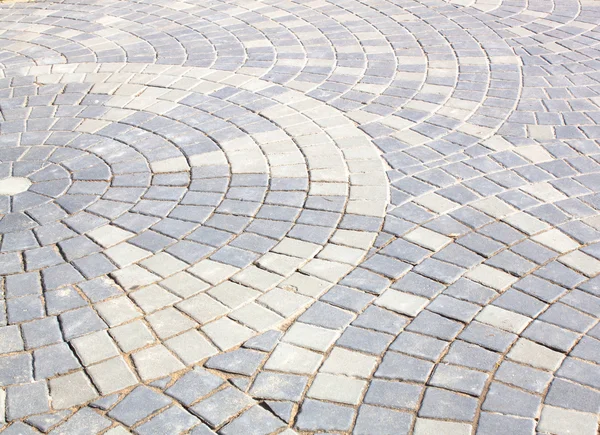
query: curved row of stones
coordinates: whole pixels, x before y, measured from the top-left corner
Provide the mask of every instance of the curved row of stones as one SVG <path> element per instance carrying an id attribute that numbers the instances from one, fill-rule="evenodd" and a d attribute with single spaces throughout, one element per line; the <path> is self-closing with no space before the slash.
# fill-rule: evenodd
<path id="1" fill-rule="evenodd" d="M 595 433 L 600 402 L 597 383 L 598 251 L 598 148 L 596 139 L 595 11 L 589 2 L 346 2 L 337 3 L 243 2 L 187 3 L 105 2 L 13 4 L 0 7 L 0 39 L 11 41 L 1 52 L 2 175 L 8 199 L 2 206 L 2 271 L 7 312 L 2 367 L 7 433 L 295 433 L 398 433 Z"/>
<path id="2" fill-rule="evenodd" d="M 204 69 L 110 64 L 75 65 L 35 67 L 5 81 L 10 94 L 1 105 L 11 109 L 11 120 L 3 124 L 3 161 L 11 180 L 17 176 L 32 181 L 31 189 L 14 195 L 0 224 L 3 235 L 1 260 L 6 302 L 6 351 L 13 353 L 3 360 L 3 384 L 8 387 L 8 420 L 26 417 L 40 404 L 48 410 L 43 392 L 49 389 L 53 409 L 60 410 L 88 402 L 98 395 L 79 366 L 83 366 L 102 396 L 168 375 L 242 343 L 257 333 L 280 324 L 318 295 L 305 292 L 302 305 L 290 307 L 283 289 L 321 278 L 336 282 L 364 257 L 375 236 L 357 246 L 352 227 L 365 218 L 383 215 L 388 195 L 383 164 L 364 133 L 324 104 L 291 90 L 268 98 L 270 83 L 238 74 L 218 74 Z M 40 398 L 29 406 L 13 401 L 31 395 Z M 41 187 L 53 181 L 52 197 Z M 36 117 L 39 108 L 48 110 L 44 119 Z M 341 252 L 347 261 L 335 261 Z"/>

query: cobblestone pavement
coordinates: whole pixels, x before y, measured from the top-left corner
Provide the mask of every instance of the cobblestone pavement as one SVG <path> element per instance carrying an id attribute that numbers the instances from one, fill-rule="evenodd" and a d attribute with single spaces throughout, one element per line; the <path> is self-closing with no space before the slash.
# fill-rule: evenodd
<path id="1" fill-rule="evenodd" d="M 596 435 L 600 402 L 600 36 L 600 2 L 592 0 L 68 0 L 0 3 L 0 431 L 4 434 L 224 434 L 490 435 L 555 434 Z"/>

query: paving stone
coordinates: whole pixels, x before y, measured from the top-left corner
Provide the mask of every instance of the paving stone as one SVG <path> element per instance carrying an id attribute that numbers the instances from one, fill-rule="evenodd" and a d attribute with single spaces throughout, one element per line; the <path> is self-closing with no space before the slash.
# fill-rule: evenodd
<path id="1" fill-rule="evenodd" d="M 7 298 L 17 297 L 35 294 L 42 294 L 42 289 L 38 273 L 23 273 L 25 274 L 14 275 L 10 275 L 5 278 L 5 289 Z"/>
<path id="2" fill-rule="evenodd" d="M 534 433 L 535 427 L 535 420 L 519 418 L 511 416 L 486 412 L 482 412 L 480 416 L 479 425 L 478 424 L 477 434 L 489 434 L 498 433 L 498 431 L 502 431 L 509 430 L 513 433 Z"/>
<path id="3" fill-rule="evenodd" d="M 303 376 L 275 373 L 276 372 L 261 372 L 258 375 L 249 393 L 254 397 L 276 400 L 288 400 L 297 402 L 300 398 L 308 382 L 307 378 Z"/>
<path id="4" fill-rule="evenodd" d="M 344 332 L 341 337 L 336 341 L 339 346 L 371 354 L 378 355 L 382 354 L 387 348 L 393 339 L 392 335 L 387 334 L 365 329 L 349 326 Z"/>
<path id="5" fill-rule="evenodd" d="M 102 398 L 98 399 L 90 404 L 89 406 L 100 409 L 105 410 L 107 410 L 111 408 L 114 404 L 120 400 L 120 396 L 117 394 L 112 394 L 114 395 L 103 396 Z"/>
<path id="6" fill-rule="evenodd" d="M 538 414 L 539 407 L 541 401 L 539 397 L 519 390 L 514 388 L 508 387 L 502 384 L 493 382 L 490 386 L 484 402 L 482 406 L 483 410 L 524 417 L 535 418 Z"/>
<path id="7" fill-rule="evenodd" d="M 470 271 L 465 275 L 466 277 L 482 284 L 498 291 L 502 291 L 516 282 L 517 278 L 507 273 L 495 268 L 484 265 L 480 265 Z"/>
<path id="8" fill-rule="evenodd" d="M 19 323 L 41 318 L 44 316 L 44 310 L 41 299 L 37 296 L 31 295 L 13 299 L 6 300 L 6 309 L 8 317 L 8 321 L 12 324 Z"/>
<path id="9" fill-rule="evenodd" d="M 190 433 L 194 435 L 212 435 L 216 432 L 214 432 L 208 428 L 209 427 L 201 423 L 193 429 Z"/>
<path id="10" fill-rule="evenodd" d="M 34 370 L 36 379 L 46 379 L 57 375 L 66 373 L 70 371 L 81 367 L 78 360 L 69 346 L 65 343 L 59 343 L 35 350 L 33 354 L 34 360 Z"/>
<path id="11" fill-rule="evenodd" d="M 45 293 L 46 310 L 48 314 L 55 315 L 68 310 L 85 306 L 87 302 L 72 288 L 68 287 L 64 287 L 58 290 Z"/>
<path id="12" fill-rule="evenodd" d="M 368 434 L 374 431 L 378 433 L 384 433 L 392 428 L 399 434 L 408 434 L 412 423 L 412 416 L 407 413 L 366 405 L 364 405 L 359 408 L 357 421 L 354 429 L 354 433 L 359 434 Z"/>
<path id="13" fill-rule="evenodd" d="M 298 320 L 307 323 L 331 329 L 341 329 L 348 325 L 354 318 L 353 314 L 347 311 L 339 309 L 328 304 L 317 302 L 310 307 L 307 311 L 300 316 Z"/>
<path id="14" fill-rule="evenodd" d="M 38 415 L 27 418 L 25 421 L 29 424 L 46 433 L 53 427 L 68 417 L 73 413 L 70 410 L 60 411 L 60 412 Z"/>
<path id="15" fill-rule="evenodd" d="M 429 298 L 435 296 L 445 289 L 444 285 L 431 279 L 415 273 L 410 272 L 392 285 L 392 288 L 405 292 Z"/>
<path id="16" fill-rule="evenodd" d="M 423 310 L 407 327 L 406 330 L 428 335 L 445 340 L 451 340 L 457 336 L 463 326 L 462 324 L 451 320 L 427 310 Z"/>
<path id="17" fill-rule="evenodd" d="M 132 356 L 133 360 L 139 375 L 143 380 L 148 380 L 160 378 L 185 368 L 185 366 L 176 358 L 161 344 L 135 352 Z"/>
<path id="18" fill-rule="evenodd" d="M 481 395 L 486 383 L 488 376 L 485 374 L 477 371 L 449 365 L 439 364 L 436 368 L 428 384 L 435 386 L 472 395 L 477 397 Z"/>
<path id="19" fill-rule="evenodd" d="M 266 355 L 255 351 L 244 349 L 238 349 L 233 351 L 225 353 L 212 357 L 205 363 L 205 367 L 215 369 L 222 371 L 250 376 L 254 374 L 261 364 Z"/>
<path id="20" fill-rule="evenodd" d="M 426 389 L 422 404 L 418 414 L 420 417 L 437 418 L 443 419 L 452 417 L 454 420 L 465 421 L 472 421 L 475 416 L 475 412 L 477 407 L 477 403 L 475 399 L 445 390 L 430 387 Z"/>
<path id="21" fill-rule="evenodd" d="M 332 330 L 297 322 L 288 330 L 282 340 L 282 341 L 287 342 L 310 349 L 323 352 L 327 351 L 339 336 L 338 332 Z"/>
<path id="22" fill-rule="evenodd" d="M 547 305 L 534 298 L 510 288 L 509 290 L 504 293 L 492 304 L 529 317 L 537 317 L 543 310 L 547 308 Z"/>
<path id="23" fill-rule="evenodd" d="M 52 401 L 52 405 L 54 409 L 65 409 L 80 405 L 97 398 L 98 395 L 88 378 L 81 370 L 80 371 L 54 378 L 49 381 L 50 393 Z"/>
<path id="24" fill-rule="evenodd" d="M 191 404 L 202 397 L 207 395 L 223 384 L 223 380 L 207 371 L 196 367 L 195 369 L 185 374 L 170 387 L 165 392 L 187 406 Z"/>
<path id="25" fill-rule="evenodd" d="M 84 307 L 71 311 L 60 314 L 59 319 L 65 338 L 68 340 L 93 332 L 106 329 L 106 325 L 92 309 L 88 307 Z"/>
<path id="26" fill-rule="evenodd" d="M 342 403 L 354 405 L 358 404 L 361 398 L 362 393 L 366 386 L 366 382 L 360 380 L 349 378 L 345 376 L 320 373 L 314 379 L 307 393 L 308 397 Z"/>
<path id="27" fill-rule="evenodd" d="M 565 352 L 569 350 L 574 345 L 578 339 L 579 335 L 550 324 L 536 320 L 525 330 L 522 336 L 539 343 L 554 349 Z"/>
<path id="28" fill-rule="evenodd" d="M 364 403 L 398 409 L 404 409 L 413 410 L 417 408 L 423 388 L 413 384 L 402 382 L 397 382 L 374 379 L 372 380 L 365 396 Z"/>
<path id="29" fill-rule="evenodd" d="M 15 422 L 6 428 L 3 432 L 10 435 L 30 435 L 39 434 L 39 432 L 24 423 L 20 422 Z"/>
<path id="30" fill-rule="evenodd" d="M 364 355 L 357 352 L 353 352 L 342 348 L 334 347 L 320 369 L 327 373 L 342 374 L 348 376 L 353 376 L 367 378 L 372 372 L 376 365 L 376 358 L 372 356 Z"/>
<path id="31" fill-rule="evenodd" d="M 155 392 L 149 388 L 144 386 L 139 386 L 130 393 L 108 413 L 109 416 L 128 426 L 131 426 L 147 417 L 156 411 L 167 406 L 171 403 L 169 399 Z"/>
<path id="32" fill-rule="evenodd" d="M 90 334 L 75 339 L 71 342 L 77 353 L 80 359 L 85 366 L 119 355 L 119 352 L 114 342 L 104 330 L 99 332 Z"/>
<path id="33" fill-rule="evenodd" d="M 362 327 L 392 334 L 396 334 L 403 329 L 403 328 L 408 322 L 407 318 L 375 306 L 370 306 L 351 324 Z"/>
<path id="34" fill-rule="evenodd" d="M 476 322 L 472 322 L 460 335 L 459 337 L 464 340 L 472 343 L 477 344 L 494 351 L 502 352 L 506 351 L 516 338 L 516 335 L 508 332 L 503 331 L 495 327 L 488 326 L 482 323 Z M 507 325 L 508 321 L 503 320 L 496 322 L 494 318 L 493 324 Z M 488 320 L 486 317 L 481 320 Z"/>
<path id="35" fill-rule="evenodd" d="M 49 433 L 56 435 L 63 433 L 82 435 L 86 433 L 99 433 L 112 425 L 110 420 L 98 414 L 89 408 L 82 408 L 64 423 L 54 429 Z"/>
<path id="36" fill-rule="evenodd" d="M 444 359 L 445 362 L 455 363 L 463 366 L 485 371 L 490 371 L 500 359 L 500 355 L 476 345 L 457 340 L 451 345 L 449 350 Z"/>
<path id="37" fill-rule="evenodd" d="M 281 331 L 271 330 L 252 338 L 244 343 L 244 347 L 263 351 L 267 352 L 273 350 L 278 341 L 281 336 Z"/>
<path id="38" fill-rule="evenodd" d="M 265 403 L 269 408 L 277 417 L 281 418 L 284 422 L 289 423 L 291 419 L 292 415 L 294 411 L 294 404 L 291 402 L 286 402 L 266 401 Z"/>
<path id="39" fill-rule="evenodd" d="M 235 346 L 247 340 L 253 335 L 251 330 L 227 318 L 221 318 L 202 327 L 202 331 L 222 350 L 226 350 Z"/>
<path id="40" fill-rule="evenodd" d="M 247 378 L 240 377 L 236 377 L 234 378 L 230 378 L 229 381 L 230 383 L 241 391 L 243 392 L 247 392 L 249 388 L 251 381 Z"/>
<path id="41" fill-rule="evenodd" d="M 250 406 L 254 402 L 250 398 L 238 390 L 231 388 L 225 388 L 190 408 L 192 412 L 207 422 L 212 427 L 219 426 L 244 409 Z"/>
<path id="42" fill-rule="evenodd" d="M 433 435 L 439 433 L 445 433 L 453 435 L 467 435 L 471 433 L 472 429 L 471 425 L 464 423 L 452 422 L 422 418 L 417 418 L 414 428 L 415 435 Z"/>
<path id="43" fill-rule="evenodd" d="M 45 382 L 39 381 L 38 382 L 9 387 L 6 391 L 6 417 L 7 421 L 11 421 L 35 414 L 47 412 L 50 410 L 49 403 L 48 389 Z"/>
<path id="44" fill-rule="evenodd" d="M 417 245 L 409 242 L 403 239 L 397 239 L 384 248 L 381 252 L 384 254 L 394 257 L 398 259 L 413 264 L 417 264 L 432 253 L 430 251 Z"/>
<path id="45" fill-rule="evenodd" d="M 431 302 L 428 306 L 428 310 L 462 322 L 470 322 L 480 309 L 478 305 L 474 304 L 455 298 L 444 295 L 440 295 Z"/>
<path id="46" fill-rule="evenodd" d="M 544 391 L 551 380 L 551 376 L 549 373 L 526 366 L 508 361 L 504 361 L 500 366 L 494 377 L 503 382 L 514 385 L 523 389 L 536 393 L 540 393 Z"/>
<path id="47" fill-rule="evenodd" d="M 553 302 L 567 290 L 564 288 L 532 275 L 529 275 L 515 284 L 514 287 L 528 294 L 547 302 Z"/>
<path id="48" fill-rule="evenodd" d="M 269 434 L 286 426 L 283 422 L 264 409 L 259 406 L 254 406 L 220 430 L 224 435 L 231 434 L 236 434 L 242 432 L 255 435 Z"/>
<path id="49" fill-rule="evenodd" d="M 566 288 L 572 288 L 583 282 L 585 279 L 582 275 L 565 266 L 558 262 L 551 262 L 535 272 L 535 275 L 548 280 Z"/>
<path id="50" fill-rule="evenodd" d="M 170 307 L 154 313 L 146 317 L 146 319 L 152 329 L 160 339 L 166 339 L 185 331 L 189 330 L 198 326 L 198 324 L 174 308 Z"/>
<path id="51" fill-rule="evenodd" d="M 457 280 L 464 273 L 464 269 L 445 262 L 434 259 L 427 259 L 415 267 L 414 271 L 420 274 L 428 277 L 445 284 L 451 284 Z"/>
<path id="52" fill-rule="evenodd" d="M 33 380 L 33 372 L 32 355 L 25 353 L 5 356 L 0 357 L 0 385 L 5 386 L 30 382 Z"/>
<path id="53" fill-rule="evenodd" d="M 596 315 L 600 307 L 598 304 L 599 299 L 578 290 L 574 290 L 561 298 L 561 302 L 571 306 L 591 315 Z"/>
<path id="54" fill-rule="evenodd" d="M 471 337 L 476 336 L 479 331 L 488 330 L 489 334 L 488 337 L 492 337 L 494 333 L 493 329 L 499 329 L 517 334 L 523 331 L 531 321 L 530 318 L 514 312 L 500 308 L 494 305 L 490 305 L 483 308 L 476 318 L 476 320 L 482 323 L 473 322 L 468 328 L 464 337 Z M 503 345 L 499 343 L 500 348 L 490 347 L 494 350 L 500 350 Z M 510 342 L 511 340 L 509 335 L 505 335 L 506 341 Z M 498 338 L 502 339 L 502 332 L 497 332 Z M 481 324 L 489 325 L 494 328 L 490 328 Z M 468 341 L 472 341 L 468 338 L 464 338 Z"/>
<path id="55" fill-rule="evenodd" d="M 564 357 L 564 355 L 549 349 L 543 346 L 522 338 L 517 341 L 508 354 L 508 358 L 535 367 L 553 371 L 557 370 Z"/>
<path id="56" fill-rule="evenodd" d="M 498 295 L 495 291 L 476 282 L 463 278 L 461 278 L 445 290 L 445 294 L 455 297 L 455 298 L 483 305 Z"/>
<path id="57" fill-rule="evenodd" d="M 388 352 L 384 357 L 375 374 L 376 377 L 417 382 L 425 382 L 433 368 L 433 364 L 429 362 L 415 358 L 392 352 Z"/>
<path id="58" fill-rule="evenodd" d="M 390 346 L 390 349 L 408 354 L 433 361 L 437 361 L 447 346 L 447 342 L 438 339 L 410 332 L 402 332 Z"/>
<path id="59" fill-rule="evenodd" d="M 306 374 L 311 374 L 315 372 L 323 359 L 321 355 L 316 353 L 299 347 L 284 343 L 279 343 L 264 366 L 265 369 L 285 372 L 289 373 Z"/>
<path id="60" fill-rule="evenodd" d="M 141 321 L 135 321 L 111 329 L 110 333 L 119 347 L 124 352 L 129 352 L 144 347 L 149 344 L 154 342 L 154 338 L 148 327 Z"/>
<path id="61" fill-rule="evenodd" d="M 96 279 L 77 284 L 78 286 L 92 302 L 96 302 L 104 300 L 124 292 L 119 288 L 110 280 L 106 278 L 96 278 Z"/>
<path id="62" fill-rule="evenodd" d="M 199 422 L 199 420 L 186 411 L 176 406 L 172 406 L 166 410 L 161 412 L 135 429 L 135 433 L 142 434 L 140 435 L 166 432 L 177 434 L 183 433 Z"/>
<path id="63" fill-rule="evenodd" d="M 389 289 L 385 293 L 376 300 L 376 304 L 385 308 L 398 312 L 398 313 L 412 316 L 416 316 L 426 305 L 429 301 L 425 298 Z"/>
<path id="64" fill-rule="evenodd" d="M 538 427 L 540 431 L 554 433 L 561 435 L 576 432 L 584 435 L 596 433 L 598 424 L 596 415 L 545 405 L 542 410 Z"/>
<path id="65" fill-rule="evenodd" d="M 169 339 L 164 342 L 169 349 L 174 352 L 177 357 L 187 365 L 191 365 L 207 358 L 217 353 L 217 349 L 201 334 L 195 330 L 189 330 L 189 331 Z"/>
<path id="66" fill-rule="evenodd" d="M 95 365 L 91 366 L 87 369 L 90 376 L 99 390 L 104 395 L 109 394 L 132 386 L 138 383 L 136 376 L 126 363 L 124 359 L 120 358 L 113 358 Z"/>
<path id="67" fill-rule="evenodd" d="M 345 277 L 340 283 L 342 285 L 360 289 L 364 291 L 376 294 L 380 294 L 383 290 L 389 286 L 390 280 L 377 274 L 361 268 L 357 268 Z M 364 295 L 363 299 L 367 297 Z"/>
<path id="68" fill-rule="evenodd" d="M 555 379 L 550 386 L 545 402 L 546 404 L 579 411 L 597 413 L 600 406 L 600 396 L 598 392 L 590 388 L 584 386 L 560 379 Z"/>
<path id="69" fill-rule="evenodd" d="M 392 258 L 377 254 L 366 261 L 362 265 L 363 267 L 392 279 L 397 279 L 406 273 L 410 268 L 408 264 L 401 261 L 398 261 Z"/>
<path id="70" fill-rule="evenodd" d="M 557 374 L 562 377 L 591 387 L 596 388 L 597 384 L 595 377 L 595 373 L 597 372 L 597 366 L 571 358 L 567 358 L 563 363 Z"/>
<path id="71" fill-rule="evenodd" d="M 5 354 L 23 350 L 24 348 L 24 344 L 18 326 L 9 326 L 5 327 L 0 327 L 0 354 Z"/>
<path id="72" fill-rule="evenodd" d="M 326 293 L 321 299 L 322 300 L 338 307 L 356 312 L 362 311 L 374 298 L 373 296 L 345 287 L 339 286 L 335 286 Z"/>
<path id="73" fill-rule="evenodd" d="M 352 408 L 345 406 L 332 404 L 314 400 L 308 399 L 304 401 L 297 418 L 296 426 L 299 430 L 312 431 L 333 431 L 337 430 L 344 431 L 349 430 L 352 424 L 354 418 L 355 412 Z"/>

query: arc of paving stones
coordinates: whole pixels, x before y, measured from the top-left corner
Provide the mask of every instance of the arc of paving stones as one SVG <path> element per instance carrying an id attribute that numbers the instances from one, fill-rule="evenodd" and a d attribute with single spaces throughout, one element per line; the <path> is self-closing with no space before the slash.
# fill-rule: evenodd
<path id="1" fill-rule="evenodd" d="M 272 85 L 253 77 L 195 68 L 108 64 L 79 64 L 26 68 L 2 82 L 7 95 L 0 108 L 10 119 L 2 123 L 2 174 L 31 180 L 30 190 L 10 196 L 3 209 L 1 261 L 7 311 L 2 385 L 6 387 L 7 421 L 11 422 L 51 410 L 68 409 L 111 393 L 176 372 L 222 350 L 234 347 L 261 331 L 279 324 L 297 313 L 360 262 L 371 245 L 376 233 L 358 234 L 353 228 L 382 219 L 388 196 L 382 161 L 366 136 L 334 110 L 295 91 L 271 93 Z M 211 420 L 208 411 L 197 411 L 214 427 L 226 421 Z M 114 417 L 129 426 L 137 421 Z M 219 394 L 237 394 L 230 388 Z"/>
<path id="2" fill-rule="evenodd" d="M 461 28 L 441 15 L 431 16 L 429 8 L 411 6 L 409 15 L 399 6 L 382 2 L 381 9 L 389 15 L 403 18 L 402 26 L 368 5 L 352 4 L 353 8 L 344 11 L 357 10 L 369 20 L 417 37 L 428 42 L 427 57 L 422 57 L 423 49 L 411 43 L 407 49 L 399 48 L 395 61 L 373 61 L 374 73 L 370 75 L 369 70 L 353 92 L 347 86 L 334 90 L 328 82 L 336 82 L 349 73 L 366 72 L 362 69 L 341 67 L 334 70 L 321 69 L 321 74 L 301 73 L 279 74 L 269 65 L 266 75 L 262 68 L 244 68 L 240 69 L 295 88 L 310 91 L 310 95 L 349 112 L 349 116 L 363 124 L 362 128 L 375 138 L 378 146 L 389 153 L 388 161 L 395 167 L 406 167 L 414 171 L 417 166 L 462 152 L 464 147 L 492 134 L 509 114 L 518 93 L 517 60 L 505 42 L 499 37 L 492 38 L 489 48 L 481 51 L 480 44 Z M 462 44 L 465 38 L 472 38 L 463 53 L 459 49 L 460 66 L 448 65 L 448 60 L 456 57 L 446 37 L 439 37 L 431 42 L 436 27 L 440 22 L 455 29 L 456 33 L 449 41 Z M 486 52 L 492 55 L 492 68 L 504 80 L 493 80 L 486 94 L 485 87 L 488 80 L 483 75 L 490 69 Z M 473 88 L 453 89 L 455 70 L 464 72 L 459 76 L 463 82 L 473 81 Z M 240 15 L 238 6 L 224 5 L 223 10 L 233 9 L 235 15 Z M 327 12 L 340 11 L 339 7 L 328 5 L 322 9 Z M 380 40 L 376 47 L 389 41 L 376 33 Z M 389 96 L 375 99 L 377 91 L 386 95 L 388 89 Z M 314 18 L 310 14 L 304 22 L 313 25 Z M 426 63 L 428 76 L 423 81 L 423 68 Z M 191 6 L 183 4 L 178 9 L 194 10 Z M 427 143 L 428 149 L 421 148 L 411 149 Z M 396 78 L 389 87 L 391 77 L 390 72 Z M 242 65 L 243 56 L 234 65 Z M 490 39 L 490 35 L 484 34 L 482 40 Z M 380 54 L 373 54 L 373 59 L 379 59 Z M 404 105 L 399 112 L 394 107 Z M 287 11 L 277 6 L 274 10 Z M 358 46 L 372 45 L 373 41 Z M 379 70 L 385 71 L 381 79 Z M 403 80 L 397 80 L 401 73 Z M 375 23 L 371 28 L 378 29 Z"/>
<path id="3" fill-rule="evenodd" d="M 478 401 L 460 393 L 478 397 L 489 388 L 480 416 L 478 433 L 494 433 L 506 426 L 518 433 L 532 433 L 535 422 L 499 414 L 515 414 L 520 417 L 538 418 L 540 398 L 507 386 L 503 382 L 542 394 L 563 357 L 559 352 L 568 351 L 597 320 L 596 280 L 588 283 L 586 278 L 598 275 L 600 263 L 597 259 L 598 221 L 594 208 L 583 216 L 572 209 L 558 229 L 549 227 L 554 216 L 546 208 L 556 201 L 562 209 L 596 201 L 598 163 L 582 171 L 584 175 L 555 183 L 581 187 L 582 201 L 567 200 L 565 195 L 542 182 L 474 202 L 472 207 L 450 206 L 450 216 L 437 216 L 427 223 L 425 211 L 407 203 L 404 217 L 415 222 L 403 230 L 407 233 L 360 267 L 322 298 L 319 310 L 314 306 L 291 327 L 265 367 L 312 377 L 324 358 L 313 351 L 325 352 L 325 359 L 309 388 L 296 424 L 300 430 L 350 430 L 357 413 L 347 405 L 360 405 L 354 433 L 369 433 L 379 420 L 383 431 L 392 421 L 403 430 L 461 431 L 470 434 L 472 425 L 430 420 L 434 418 L 473 421 Z M 553 381 L 549 404 L 593 412 L 600 403 L 592 390 L 566 385 Z M 540 425 L 551 432 L 562 430 L 560 418 L 582 418 L 581 430 L 589 430 L 596 417 L 545 406 Z M 289 351 L 290 343 L 307 348 L 301 360 L 306 361 L 312 350 L 313 367 L 279 363 L 281 353 Z M 281 391 L 264 380 L 275 373 L 260 372 L 250 392 L 273 400 Z M 511 348 L 506 363 L 501 364 L 494 383 L 487 385 L 500 357 Z M 371 270 L 395 279 L 412 270 L 375 299 L 391 282 L 372 274 Z M 591 386 L 591 381 L 572 368 L 570 378 Z M 530 212 L 517 211 L 516 198 L 531 200 L 526 207 L 522 201 L 519 207 Z M 415 427 L 411 415 L 397 409 L 419 411 Z M 574 405 L 581 393 L 590 401 L 585 405 Z M 587 341 L 587 359 L 592 358 L 593 342 Z M 418 266 L 396 263 L 394 277 L 393 257 Z M 565 324 L 567 311 L 576 323 Z M 316 312 L 329 310 L 329 316 L 316 316 Z M 367 390 L 367 380 L 379 364 Z M 580 157 L 566 161 L 574 165 Z M 424 399 L 422 385 L 428 383 Z M 593 243 L 580 252 L 579 246 Z"/>
<path id="4" fill-rule="evenodd" d="M 584 1 L 580 2 L 571 0 L 558 2 L 498 2 L 494 0 L 477 0 L 466 5 L 467 1 L 459 1 L 462 5 L 467 7 L 460 9 L 460 13 L 470 15 L 478 20 L 491 24 L 490 27 L 496 31 L 501 30 L 509 30 L 510 34 L 504 34 L 503 38 L 509 39 L 516 38 L 527 38 L 535 35 L 556 40 L 562 39 L 558 36 L 562 32 L 562 38 L 569 38 L 583 30 L 575 30 L 586 28 L 585 23 L 590 22 L 583 11 L 593 3 Z M 454 10 L 448 9 L 452 13 L 456 14 Z M 458 0 L 452 4 L 459 4 Z"/>
<path id="5" fill-rule="evenodd" d="M 349 111 L 352 118 L 367 124 L 366 128 L 384 133 L 403 131 L 400 137 L 412 146 L 446 135 L 456 129 L 450 136 L 460 141 L 461 133 L 481 135 L 483 130 L 495 126 L 513 105 L 507 98 L 507 88 L 486 90 L 487 79 L 476 75 L 487 74 L 490 68 L 487 52 L 491 55 L 491 68 L 500 71 L 516 61 L 511 50 L 499 37 L 493 38 L 489 48 L 481 49 L 480 43 L 458 25 L 439 14 L 431 15 L 431 9 L 407 3 L 407 9 L 384 2 L 380 5 L 382 12 L 371 6 L 353 3 L 347 8 L 329 4 L 316 8 L 303 7 L 299 12 L 297 5 L 278 3 L 267 8 L 262 4 L 223 4 L 218 12 L 204 9 L 191 4 L 179 3 L 172 8 L 182 11 L 173 20 L 215 13 L 214 20 L 226 17 L 237 24 L 231 26 L 231 32 L 236 32 L 238 26 L 256 35 L 261 50 L 255 49 L 258 60 L 252 61 L 253 47 L 244 48 L 239 41 L 244 39 L 242 34 L 231 43 L 231 51 L 218 56 L 213 68 L 238 70 L 303 91 L 344 111 Z M 34 9 L 41 17 L 32 19 L 51 28 L 39 30 L 56 34 L 54 26 L 80 27 L 76 20 L 92 21 L 92 31 L 103 34 L 107 31 L 94 21 L 100 19 L 103 26 L 132 29 L 140 26 L 118 18 L 128 10 L 128 3 L 116 2 L 117 6 L 106 6 L 96 14 L 90 14 L 85 4 L 70 20 L 57 21 L 51 17 L 52 10 L 39 10 L 37 5 L 19 6 L 13 14 L 10 9 L 5 19 L 21 29 L 32 18 L 18 11 Z M 55 62 L 107 59 L 102 53 L 92 53 L 88 47 L 86 57 L 73 57 L 69 52 L 52 54 L 46 61 Z M 156 61 L 160 63 L 195 63 L 186 61 L 185 50 L 170 50 L 181 54 L 173 58 L 131 57 L 135 61 Z M 459 68 L 465 79 L 476 78 L 472 88 L 454 89 Z M 276 44 L 282 33 L 286 39 L 304 59 L 296 61 L 292 53 Z M 377 26 L 383 26 L 406 36 L 400 39 L 383 35 Z M 337 58 L 332 46 L 342 41 L 350 44 Z M 297 34 L 293 24 L 298 21 L 314 30 Z M 454 30 L 453 34 L 441 36 L 435 29 L 441 24 Z M 321 35 L 314 57 L 309 49 L 314 43 L 307 39 Z M 352 35 L 353 21 L 370 30 Z M 251 19 L 266 24 L 255 30 L 243 20 Z M 159 17 L 161 7 L 147 7 L 150 16 Z M 465 46 L 464 54 L 460 49 L 458 60 L 450 44 Z M 69 44 L 47 42 L 63 52 Z M 226 42 L 229 30 L 226 25 L 218 34 Z M 336 33 L 329 32 L 327 26 L 318 27 L 321 22 L 334 26 Z M 138 46 L 121 37 L 126 51 L 129 45 Z M 419 46 L 414 39 L 427 42 L 427 48 Z M 461 125 L 471 116 L 475 116 L 473 123 Z M 276 36 L 270 35 L 270 26 L 277 29 Z M 334 21 L 327 13 L 339 18 L 343 24 Z M 187 28 L 180 30 L 190 34 L 197 32 Z M 274 59 L 273 51 L 278 53 L 282 60 Z M 289 23 L 289 16 L 300 17 Z M 388 16 L 397 16 L 401 20 L 392 20 Z M 32 34 L 31 40 L 38 41 Z"/>

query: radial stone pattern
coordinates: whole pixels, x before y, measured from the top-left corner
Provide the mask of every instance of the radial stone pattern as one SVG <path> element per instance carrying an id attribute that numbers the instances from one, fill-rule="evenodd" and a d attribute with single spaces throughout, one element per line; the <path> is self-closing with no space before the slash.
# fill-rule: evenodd
<path id="1" fill-rule="evenodd" d="M 167 0 L 70 0 L 0 3 L 0 432 L 5 435 L 53 434 L 224 435 L 311 434 L 402 435 L 597 434 L 600 405 L 600 71 L 600 2 L 593 0 Z"/>

